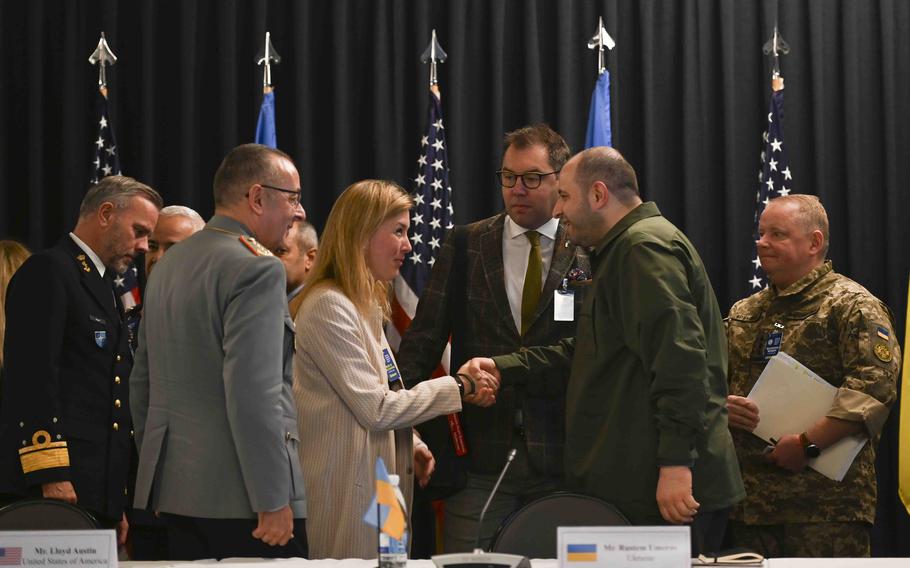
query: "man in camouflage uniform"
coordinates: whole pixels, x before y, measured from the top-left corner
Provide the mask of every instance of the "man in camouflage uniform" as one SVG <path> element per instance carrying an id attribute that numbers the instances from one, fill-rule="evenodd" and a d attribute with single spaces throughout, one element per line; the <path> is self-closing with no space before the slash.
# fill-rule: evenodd
<path id="1" fill-rule="evenodd" d="M 828 244 L 828 222 L 825 210 L 815 196 L 793 195 L 771 200 L 762 215 L 759 226 L 758 255 L 772 285 L 732 306 L 728 322 L 730 396 L 727 406 L 748 497 L 734 509 L 734 519 L 729 528 L 733 544 L 758 550 L 766 556 L 811 556 L 834 557 L 869 556 L 869 530 L 875 514 L 876 490 L 874 460 L 879 435 L 895 396 L 900 354 L 889 309 L 862 286 L 834 272 L 830 261 L 825 261 Z M 758 423 L 762 410 L 744 396 L 751 390 L 767 361 L 778 350 L 786 352 L 839 389 L 829 412 L 804 432 L 782 433 L 770 454 L 763 451 L 767 444 L 750 433 Z M 809 460 L 840 439 L 853 434 L 865 435 L 869 439 L 840 483 L 807 468 Z"/>

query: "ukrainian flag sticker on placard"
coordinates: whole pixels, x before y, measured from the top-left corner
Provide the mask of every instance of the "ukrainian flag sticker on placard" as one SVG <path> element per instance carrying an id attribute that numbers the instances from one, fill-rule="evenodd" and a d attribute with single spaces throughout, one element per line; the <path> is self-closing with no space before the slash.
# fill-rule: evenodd
<path id="1" fill-rule="evenodd" d="M 567 544 L 567 562 L 597 562 L 597 549 L 595 544 Z"/>

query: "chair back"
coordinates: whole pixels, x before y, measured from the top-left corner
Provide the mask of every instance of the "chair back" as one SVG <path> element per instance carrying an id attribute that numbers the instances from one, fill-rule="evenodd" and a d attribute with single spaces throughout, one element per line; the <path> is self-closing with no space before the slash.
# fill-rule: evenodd
<path id="1" fill-rule="evenodd" d="M 0 531 L 5 530 L 81 530 L 101 528 L 94 516 L 80 507 L 62 501 L 51 499 L 26 499 L 8 505 L 0 509 Z"/>
<path id="2" fill-rule="evenodd" d="M 523 555 L 529 558 L 557 558 L 557 528 L 561 526 L 613 526 L 630 525 L 628 519 L 613 505 L 596 498 L 579 494 L 560 492 L 543 497 L 531 502 L 514 512 L 504 520 L 493 541 L 490 551 Z"/>

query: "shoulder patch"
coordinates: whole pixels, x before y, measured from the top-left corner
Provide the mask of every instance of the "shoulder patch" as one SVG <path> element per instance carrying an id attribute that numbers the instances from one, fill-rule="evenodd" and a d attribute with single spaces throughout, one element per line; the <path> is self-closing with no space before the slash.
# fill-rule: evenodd
<path id="1" fill-rule="evenodd" d="M 240 236 L 238 240 L 257 256 L 273 256 L 273 253 L 253 238 L 246 236 Z"/>
<path id="2" fill-rule="evenodd" d="M 873 351 L 875 356 L 881 361 L 886 363 L 891 361 L 893 356 L 889 348 L 885 345 L 879 343 L 874 346 Z"/>

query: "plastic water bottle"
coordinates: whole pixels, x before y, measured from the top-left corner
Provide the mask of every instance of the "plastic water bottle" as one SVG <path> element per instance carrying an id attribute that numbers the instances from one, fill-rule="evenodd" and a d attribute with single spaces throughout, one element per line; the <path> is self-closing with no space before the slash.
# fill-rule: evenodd
<path id="1" fill-rule="evenodd" d="M 400 540 L 394 538 L 384 532 L 380 532 L 379 539 L 379 568 L 406 568 L 408 551 L 408 540 L 409 536 L 406 525 L 405 530 Z M 395 490 L 396 495 L 401 505 L 402 510 L 407 515 L 405 508 L 403 496 L 399 487 L 400 479 L 398 475 L 389 474 L 389 479 Z"/>

